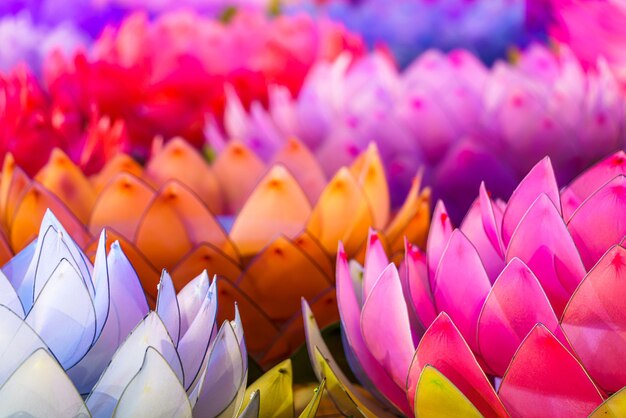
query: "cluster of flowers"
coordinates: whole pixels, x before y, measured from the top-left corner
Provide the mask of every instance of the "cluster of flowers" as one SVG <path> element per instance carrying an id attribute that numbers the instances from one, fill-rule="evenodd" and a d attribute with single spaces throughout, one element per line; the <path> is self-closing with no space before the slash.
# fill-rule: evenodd
<path id="1" fill-rule="evenodd" d="M 362 257 L 365 250 L 369 227 L 378 229 L 390 253 L 401 253 L 405 236 L 413 242 L 424 243 L 429 220 L 429 190 L 420 190 L 419 176 L 402 207 L 395 215 L 391 213 L 388 187 L 377 150 L 374 144 L 351 165 L 340 170 L 328 181 L 315 159 L 302 144 L 292 139 L 274 158 L 271 164 L 265 164 L 243 145 L 233 141 L 210 166 L 185 140 L 169 141 L 143 168 L 124 153 L 117 156 L 101 172 L 88 178 L 62 151 L 54 151 L 48 163 L 31 179 L 9 155 L 5 160 L 0 179 L 0 221 L 3 231 L 0 235 L 0 260 L 5 261 L 28 245 L 37 235 L 36 225 L 49 207 L 69 230 L 80 247 L 91 255 L 97 250 L 99 232 L 106 227 L 110 242 L 118 240 L 136 269 L 151 304 L 156 300 L 160 268 L 170 270 L 176 290 L 181 290 L 191 278 L 206 270 L 221 277 L 216 282 L 223 302 L 218 311 L 220 319 L 232 318 L 234 301 L 238 302 L 247 334 L 250 354 L 262 365 L 274 364 L 297 348 L 303 340 L 299 297 L 308 298 L 325 326 L 337 320 L 333 269 L 337 241 L 342 239 L 351 257 Z"/>
<path id="2" fill-rule="evenodd" d="M 560 192 L 549 159 L 539 162 L 519 185 L 508 202 L 491 199 L 484 186 L 458 229 L 453 227 L 441 201 L 435 209 L 426 252 L 408 243 L 400 268 L 390 262 L 376 234 L 371 234 L 364 266 L 348 260 L 340 245 L 337 267 L 337 292 L 346 356 L 358 379 L 381 404 L 363 397 L 341 373 L 322 340 L 308 305 L 303 303 L 310 357 L 319 378 L 327 378 L 330 395 L 345 414 L 355 416 L 385 416 L 395 411 L 417 416 L 547 416 L 623 416 L 626 374 L 620 364 L 625 353 L 626 323 L 626 249 L 622 246 L 626 231 L 626 155 L 621 151 L 588 170 Z"/>
<path id="3" fill-rule="evenodd" d="M 177 294 L 167 270 L 162 273 L 155 310 L 150 310 L 135 270 L 117 242 L 112 244 L 108 253 L 106 231 L 101 232 L 94 265 L 49 210 L 43 218 L 37 239 L 3 266 L 0 276 L 0 345 L 3 355 L 0 365 L 0 412 L 3 416 L 108 417 L 156 416 L 187 417 L 257 417 L 268 411 L 294 410 L 290 362 L 280 364 L 247 389 L 248 361 L 241 320 L 236 309 L 234 320 L 217 323 L 218 293 L 215 280 L 210 281 L 206 271 L 192 280 Z M 302 416 L 314 414 L 320 401 L 316 394 Z"/>

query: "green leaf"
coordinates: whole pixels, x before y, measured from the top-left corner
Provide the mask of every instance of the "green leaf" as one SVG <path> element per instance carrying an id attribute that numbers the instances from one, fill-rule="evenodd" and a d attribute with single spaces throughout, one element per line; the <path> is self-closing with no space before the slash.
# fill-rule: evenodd
<path id="1" fill-rule="evenodd" d="M 294 418 L 293 373 L 291 362 L 289 359 L 280 363 L 269 371 L 247 388 L 242 407 L 242 410 L 246 408 L 250 400 L 253 393 L 258 390 L 260 394 L 260 405 L 259 416 L 265 417 L 284 418 Z"/>
<path id="2" fill-rule="evenodd" d="M 320 384 L 314 391 L 314 395 L 310 402 L 300 415 L 299 418 L 311 418 L 315 417 L 321 401 L 323 396 L 326 380 L 323 378 Z"/>

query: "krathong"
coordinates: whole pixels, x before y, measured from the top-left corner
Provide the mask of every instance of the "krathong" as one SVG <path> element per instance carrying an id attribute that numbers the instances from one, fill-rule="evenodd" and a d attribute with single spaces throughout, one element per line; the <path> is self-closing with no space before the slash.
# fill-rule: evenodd
<path id="1" fill-rule="evenodd" d="M 116 241 L 107 253 L 106 232 L 101 233 L 94 265 L 50 211 L 42 221 L 39 237 L 2 267 L 0 308 L 2 360 L 0 364 L 0 416 L 26 414 L 30 416 L 92 416 L 97 417 L 151 415 L 165 414 L 174 417 L 200 416 L 207 417 L 258 416 L 259 400 L 266 409 L 280 408 L 293 410 L 290 362 L 282 363 L 246 391 L 248 361 L 241 320 L 236 309 L 234 321 L 217 322 L 218 296 L 216 281 L 210 282 L 206 271 L 194 278 L 177 295 L 168 272 L 162 272 L 155 310 L 150 312 L 137 274 Z M 310 407 L 314 412 L 320 402 L 316 395 Z M 257 415 L 249 415 L 256 407 Z"/>
<path id="2" fill-rule="evenodd" d="M 138 273 L 151 306 L 158 303 L 159 268 L 170 270 L 175 290 L 181 291 L 191 278 L 206 270 L 219 276 L 216 285 L 220 294 L 219 318 L 233 318 L 233 301 L 238 302 L 246 332 L 249 352 L 263 366 L 273 365 L 297 348 L 303 340 L 300 301 L 302 296 L 312 301 L 313 309 L 325 325 L 337 320 L 333 267 L 337 241 L 342 240 L 350 257 L 363 257 L 370 227 L 378 230 L 390 254 L 401 254 L 404 235 L 414 242 L 423 244 L 429 221 L 429 190 L 421 190 L 418 176 L 403 206 L 391 213 L 388 186 L 376 146 L 372 144 L 351 166 L 342 168 L 328 181 L 315 158 L 294 138 L 266 165 L 250 150 L 233 140 L 211 165 L 183 139 L 174 139 L 161 147 L 144 168 L 123 153 L 110 161 L 103 171 L 89 178 L 61 151 L 54 151 L 48 163 L 31 180 L 9 155 L 5 160 L 0 181 L 0 219 L 5 229 L 0 243 L 5 259 L 24 248 L 37 234 L 36 225 L 50 207 L 72 235 L 78 246 L 90 255 L 96 252 L 99 232 L 106 227 L 109 243 L 118 240 Z"/>
<path id="3" fill-rule="evenodd" d="M 334 0 L 285 0 L 284 11 L 288 13 L 297 10 L 307 10 L 318 16 L 328 16 L 343 23 L 351 30 L 361 34 L 371 47 L 388 47 L 402 66 L 408 65 L 419 54 L 431 48 L 435 48 L 447 51 L 459 48 L 468 49 L 488 63 L 505 56 L 509 48 L 516 46 L 523 46 L 533 40 L 545 40 L 548 22 L 544 19 L 537 21 L 535 9 L 542 12 L 545 7 L 534 4 L 540 2 L 533 0 L 481 0 L 477 1 L 455 0 L 370 0 L 356 1 Z"/>
<path id="4" fill-rule="evenodd" d="M 484 186 L 458 229 L 453 227 L 441 201 L 435 208 L 426 253 L 408 242 L 401 266 L 391 265 L 376 233 L 371 234 L 364 267 L 350 261 L 340 246 L 337 264 L 337 295 L 346 355 L 355 375 L 380 403 L 364 398 L 337 368 L 320 335 L 308 305 L 303 302 L 310 358 L 319 378 L 327 379 L 329 392 L 343 413 L 355 416 L 382 416 L 394 411 L 417 416 L 443 415 L 460 416 L 587 416 L 623 415 L 626 374 L 620 365 L 625 354 L 626 324 L 623 317 L 626 310 L 626 248 L 622 246 L 626 231 L 626 153 L 618 152 L 585 172 L 560 191 L 548 158 L 541 161 L 531 170 L 506 203 L 490 197 Z"/>
<path id="5" fill-rule="evenodd" d="M 328 20 L 314 20 L 305 15 L 285 16 L 269 19 L 262 14 L 240 11 L 227 23 L 186 11 L 161 14 L 155 21 L 140 13 L 131 14 L 122 21 L 119 27 L 108 27 L 88 50 L 68 55 L 56 50 L 48 56 L 41 81 L 32 75 L 32 70 L 19 67 L 0 77 L 0 91 L 5 97 L 0 115 L 0 157 L 12 152 L 19 163 L 32 175 L 43 165 L 54 146 L 61 148 L 90 173 L 99 170 L 112 154 L 122 151 L 142 160 L 148 159 L 155 136 L 167 140 L 180 135 L 199 148 L 205 144 L 204 126 L 210 116 L 221 122 L 227 87 L 234 90 L 245 104 L 252 101 L 267 102 L 268 84 L 284 86 L 293 94 L 297 93 L 310 67 L 319 60 L 334 60 L 341 52 L 349 51 L 356 57 L 364 52 L 362 41 L 339 25 Z"/>
<path id="6" fill-rule="evenodd" d="M 268 109 L 254 103 L 247 112 L 234 94 L 228 96 L 223 133 L 215 125 L 207 129 L 209 140 L 217 148 L 229 138 L 239 138 L 263 157 L 271 155 L 291 136 L 299 137 L 315 154 L 328 174 L 349 163 L 373 140 L 377 142 L 391 186 L 394 207 L 401 203 L 417 169 L 423 167 L 425 184 L 432 187 L 434 197 L 444 199 L 453 219 L 458 221 L 467 210 L 481 181 L 485 182 L 495 197 L 508 198 L 516 185 L 537 161 L 547 155 L 551 158 L 558 180 L 563 184 L 604 156 L 623 147 L 626 139 L 624 98 L 616 78 L 603 62 L 598 62 L 593 71 L 586 71 L 565 46 L 557 52 L 539 45 L 533 45 L 517 54 L 512 62 L 498 61 L 490 70 L 468 52 L 458 50 L 447 54 L 432 50 L 424 53 L 401 73 L 383 54 L 375 53 L 354 62 L 344 55 L 332 63 L 320 63 L 312 69 L 297 97 L 278 87 L 271 90 Z"/>

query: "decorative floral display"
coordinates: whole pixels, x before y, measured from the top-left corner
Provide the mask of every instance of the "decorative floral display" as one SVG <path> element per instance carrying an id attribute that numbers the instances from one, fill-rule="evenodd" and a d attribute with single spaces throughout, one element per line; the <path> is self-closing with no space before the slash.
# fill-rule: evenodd
<path id="1" fill-rule="evenodd" d="M 621 244 L 626 232 L 623 215 L 626 204 L 626 155 L 621 151 L 589 169 L 560 192 L 548 158 L 538 163 L 518 186 L 508 202 L 491 200 L 484 186 L 458 229 L 453 227 L 441 201 L 435 209 L 426 252 L 409 243 L 399 268 L 390 262 L 376 234 L 371 234 L 364 266 L 349 261 L 340 246 L 337 267 L 337 295 L 346 355 L 355 374 L 381 404 L 372 403 L 352 387 L 331 359 L 306 302 L 304 306 L 310 357 L 319 378 L 338 381 L 331 395 L 342 412 L 355 416 L 380 416 L 386 408 L 417 416 L 436 412 L 467 416 L 588 416 L 598 407 L 597 417 L 617 403 L 623 414 L 622 388 L 626 385 L 626 377 L 619 365 L 624 354 L 626 250 Z"/>

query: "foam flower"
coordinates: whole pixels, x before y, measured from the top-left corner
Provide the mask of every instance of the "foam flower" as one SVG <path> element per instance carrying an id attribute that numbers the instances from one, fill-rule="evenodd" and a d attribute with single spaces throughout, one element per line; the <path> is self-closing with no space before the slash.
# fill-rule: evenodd
<path id="1" fill-rule="evenodd" d="M 570 0 L 550 0 L 549 15 L 554 21 L 550 32 L 558 41 L 568 45 L 584 64 L 593 68 L 594 63 L 599 59 L 604 59 L 619 78 L 622 83 L 626 82 L 626 56 L 624 52 L 626 31 L 626 6 L 618 0 L 592 0 L 588 1 Z"/>
<path id="2" fill-rule="evenodd" d="M 533 25 L 528 12 L 529 2 L 522 0 L 506 1 L 508 0 L 484 1 L 443 0 L 435 1 L 424 0 L 410 1 L 404 0 L 386 1 L 376 0 L 354 1 L 332 0 L 328 1 L 310 0 L 298 1 L 286 1 L 285 11 L 305 9 L 318 15 L 329 16 L 344 23 L 349 29 L 361 34 L 371 47 L 385 45 L 389 47 L 402 66 L 407 65 L 418 55 L 428 49 L 435 48 L 447 51 L 458 48 L 471 50 L 487 63 L 505 55 L 511 46 L 523 46 L 530 40 L 544 39 L 547 30 L 546 26 Z"/>
<path id="3" fill-rule="evenodd" d="M 78 245 L 91 255 L 97 248 L 96 234 L 106 227 L 109 241 L 118 240 L 138 273 L 151 305 L 156 301 L 160 267 L 170 270 L 175 289 L 181 290 L 190 279 L 205 270 L 220 276 L 217 283 L 221 298 L 220 318 L 233 318 L 232 302 L 237 301 L 246 327 L 248 348 L 255 359 L 263 365 L 273 364 L 298 347 L 302 341 L 299 299 L 302 295 L 314 301 L 313 308 L 325 325 L 336 320 L 333 262 L 338 239 L 345 242 L 346 250 L 354 258 L 364 253 L 369 227 L 379 230 L 388 250 L 394 254 L 402 252 L 404 234 L 415 242 L 423 242 L 429 219 L 428 190 L 421 191 L 418 177 L 405 203 L 398 211 L 391 212 L 387 182 L 376 147 L 372 145 L 352 166 L 343 168 L 329 181 L 307 148 L 294 139 L 288 142 L 269 165 L 264 163 L 249 149 L 234 141 L 210 164 L 184 140 L 176 139 L 165 144 L 143 168 L 124 154 L 112 160 L 103 171 L 88 179 L 61 151 L 54 151 L 48 164 L 31 180 L 9 156 L 5 161 L 0 182 L 0 211 L 5 230 L 3 247 L 6 254 L 21 250 L 38 234 L 34 225 L 50 207 L 72 234 Z"/>
<path id="4" fill-rule="evenodd" d="M 624 354 L 625 325 L 624 320 L 624 278 L 626 274 L 626 249 L 621 244 L 626 232 L 623 216 L 626 199 L 626 154 L 621 151 L 592 167 L 560 192 L 548 158 L 538 163 L 518 186 L 508 202 L 491 200 L 484 186 L 458 229 L 454 229 L 441 201 L 434 211 L 426 253 L 409 243 L 399 268 L 390 262 L 376 234 L 371 234 L 363 268 L 356 262 L 349 264 L 341 248 L 337 263 L 337 296 L 347 359 L 360 381 L 382 404 L 373 404 L 358 393 L 338 370 L 322 340 L 308 305 L 303 304 L 310 357 L 318 376 L 339 381 L 332 396 L 344 413 L 377 414 L 383 407 L 417 416 L 443 410 L 466 416 L 584 416 L 617 402 L 606 397 L 626 387 L 626 376 L 618 366 Z"/>
<path id="5" fill-rule="evenodd" d="M 418 167 L 424 167 L 424 183 L 433 187 L 434 195 L 445 200 L 453 218 L 458 221 L 471 204 L 474 192 L 483 179 L 496 197 L 507 198 L 528 170 L 545 155 L 551 156 L 559 181 L 569 182 L 574 175 L 609 153 L 623 147 L 626 136 L 624 125 L 624 99 L 614 75 L 600 62 L 595 73 L 587 73 L 573 55 L 565 48 L 557 54 L 541 46 L 535 45 L 520 53 L 514 62 L 498 62 L 489 70 L 469 53 L 460 50 L 446 54 L 435 51 L 426 52 L 401 73 L 381 54 L 373 54 L 352 63 L 344 55 L 331 64 L 319 64 L 311 71 L 298 97 L 293 98 L 281 88 L 271 90 L 269 110 L 255 104 L 246 112 L 234 95 L 229 95 L 223 134 L 216 126 L 208 126 L 207 133 L 212 144 L 219 148 L 226 138 L 238 137 L 266 159 L 291 136 L 297 136 L 312 149 L 328 174 L 350 162 L 373 140 L 378 142 L 391 187 L 394 205 L 400 204 Z"/>
<path id="6" fill-rule="evenodd" d="M 102 233 L 93 265 L 54 216 L 48 211 L 42 222 L 38 238 L 2 267 L 0 313 L 2 324 L 0 343 L 4 354 L 0 366 L 0 412 L 7 417 L 16 414 L 67 416 L 90 415 L 95 417 L 134 416 L 138 413 L 166 413 L 170 416 L 191 416 L 192 412 L 202 416 L 246 416 L 245 409 L 253 393 L 257 402 L 263 399 L 265 408 L 283 407 L 294 411 L 290 363 L 283 363 L 246 391 L 248 361 L 241 320 L 236 309 L 234 321 L 226 321 L 218 328 L 216 281 L 210 283 L 206 270 L 192 280 L 177 294 L 167 271 L 162 272 L 155 311 L 150 312 L 137 275 L 117 242 L 106 255 L 106 232 Z M 314 398 L 310 409 L 315 410 L 320 401 Z M 275 384 L 277 373 L 283 377 L 280 385 Z"/>

